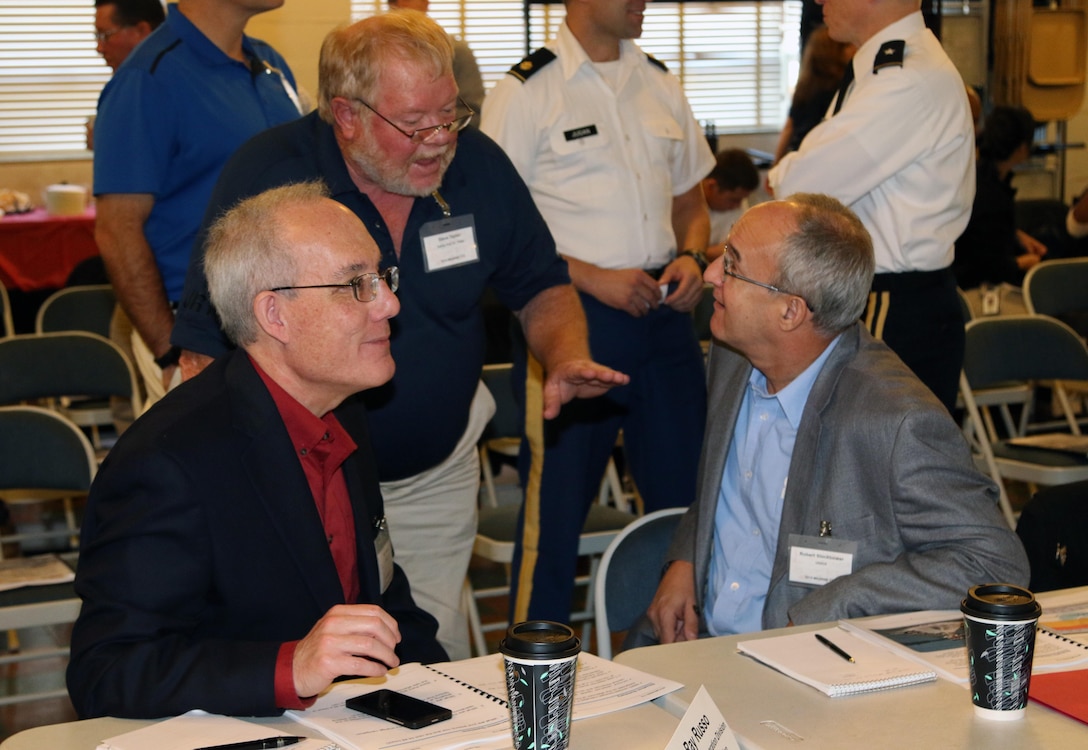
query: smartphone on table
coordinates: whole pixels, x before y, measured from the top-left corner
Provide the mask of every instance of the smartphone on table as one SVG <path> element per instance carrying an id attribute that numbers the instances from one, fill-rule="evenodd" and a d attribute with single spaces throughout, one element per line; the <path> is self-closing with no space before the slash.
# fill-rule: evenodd
<path id="1" fill-rule="evenodd" d="M 389 689 L 381 689 L 348 699 L 345 705 L 351 709 L 413 729 L 417 729 L 449 719 L 453 716 L 451 710 Z"/>

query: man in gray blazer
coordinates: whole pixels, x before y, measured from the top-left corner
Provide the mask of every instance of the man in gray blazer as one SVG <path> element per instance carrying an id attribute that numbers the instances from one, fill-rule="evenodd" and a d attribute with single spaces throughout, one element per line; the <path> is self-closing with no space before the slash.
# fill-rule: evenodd
<path id="1" fill-rule="evenodd" d="M 834 198 L 799 193 L 785 200 L 755 206 L 734 225 L 722 256 L 705 272 L 716 299 L 710 327 L 717 341 L 709 353 L 709 409 L 697 500 L 683 517 L 667 557 L 670 562 L 640 631 L 663 642 L 891 612 L 956 607 L 970 585 L 994 580 L 1026 585 L 1029 567 L 1022 547 L 997 510 L 995 486 L 973 467 L 968 447 L 944 407 L 886 345 L 873 339 L 858 322 L 875 272 L 871 238 L 856 216 Z M 632 646 L 646 643 L 633 633 Z"/>

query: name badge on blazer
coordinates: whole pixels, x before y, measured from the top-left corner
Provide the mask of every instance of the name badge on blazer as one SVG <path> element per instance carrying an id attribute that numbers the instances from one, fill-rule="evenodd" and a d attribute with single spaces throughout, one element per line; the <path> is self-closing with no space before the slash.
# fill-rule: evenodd
<path id="1" fill-rule="evenodd" d="M 374 543 L 378 565 L 381 588 L 381 593 L 385 593 L 393 579 L 393 547 L 384 515 L 376 524 L 376 531 Z"/>
<path id="2" fill-rule="evenodd" d="M 858 546 L 858 542 L 823 536 L 819 537 L 789 534 L 789 582 L 814 587 L 819 587 L 841 576 L 851 574 Z"/>

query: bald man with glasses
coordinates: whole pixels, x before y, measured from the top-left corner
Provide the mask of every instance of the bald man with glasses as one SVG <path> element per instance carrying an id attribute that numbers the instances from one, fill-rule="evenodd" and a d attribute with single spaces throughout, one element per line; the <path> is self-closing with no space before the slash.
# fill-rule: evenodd
<path id="1" fill-rule="evenodd" d="M 709 266 L 704 278 L 714 287 L 713 344 L 709 353 L 709 404 L 697 499 L 681 521 L 667 556 L 668 564 L 645 620 L 630 633 L 628 647 L 901 611 L 955 608 L 969 586 L 981 581 L 1027 582 L 1029 569 L 1022 546 L 997 509 L 997 487 L 976 470 L 961 432 L 937 399 L 884 343 L 874 340 L 857 319 L 867 300 L 875 264 L 871 239 L 858 217 L 834 198 L 800 193 L 786 200 L 761 204 L 746 212 L 730 232 L 724 256 Z"/>
<path id="2" fill-rule="evenodd" d="M 392 551 L 364 412 L 350 406 L 356 392 L 388 382 L 396 367 L 390 351 L 390 322 L 399 311 L 397 267 L 383 265 L 379 250 L 360 221 L 315 182 L 275 189 L 239 203 L 214 224 L 205 258 L 213 302 L 236 349 L 154 405 L 118 441 L 91 488 L 82 530 L 81 560 L 74 587 L 84 602 L 73 630 L 67 688 L 79 716 L 157 718 L 199 709 L 225 715 L 271 715 L 312 705 L 316 695 L 341 676 L 378 676 L 402 662 L 445 660 L 436 638 L 437 622 L 418 607 Z"/>

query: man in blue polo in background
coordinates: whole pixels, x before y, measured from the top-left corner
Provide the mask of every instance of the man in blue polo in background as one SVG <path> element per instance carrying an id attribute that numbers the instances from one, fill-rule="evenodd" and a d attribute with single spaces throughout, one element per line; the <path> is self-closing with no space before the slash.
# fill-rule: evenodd
<path id="1" fill-rule="evenodd" d="M 298 117 L 300 113 L 293 76 L 282 57 L 270 46 L 243 35 L 250 17 L 280 7 L 284 0 L 181 0 L 169 6 L 168 19 L 125 60 L 101 94 L 95 128 L 94 189 L 97 200 L 96 240 L 120 305 L 132 322 L 135 358 L 152 402 L 161 397 L 177 373 L 177 352 L 170 344 L 175 305 L 180 298 L 193 242 L 210 194 L 223 164 L 239 145 L 262 130 Z"/>

